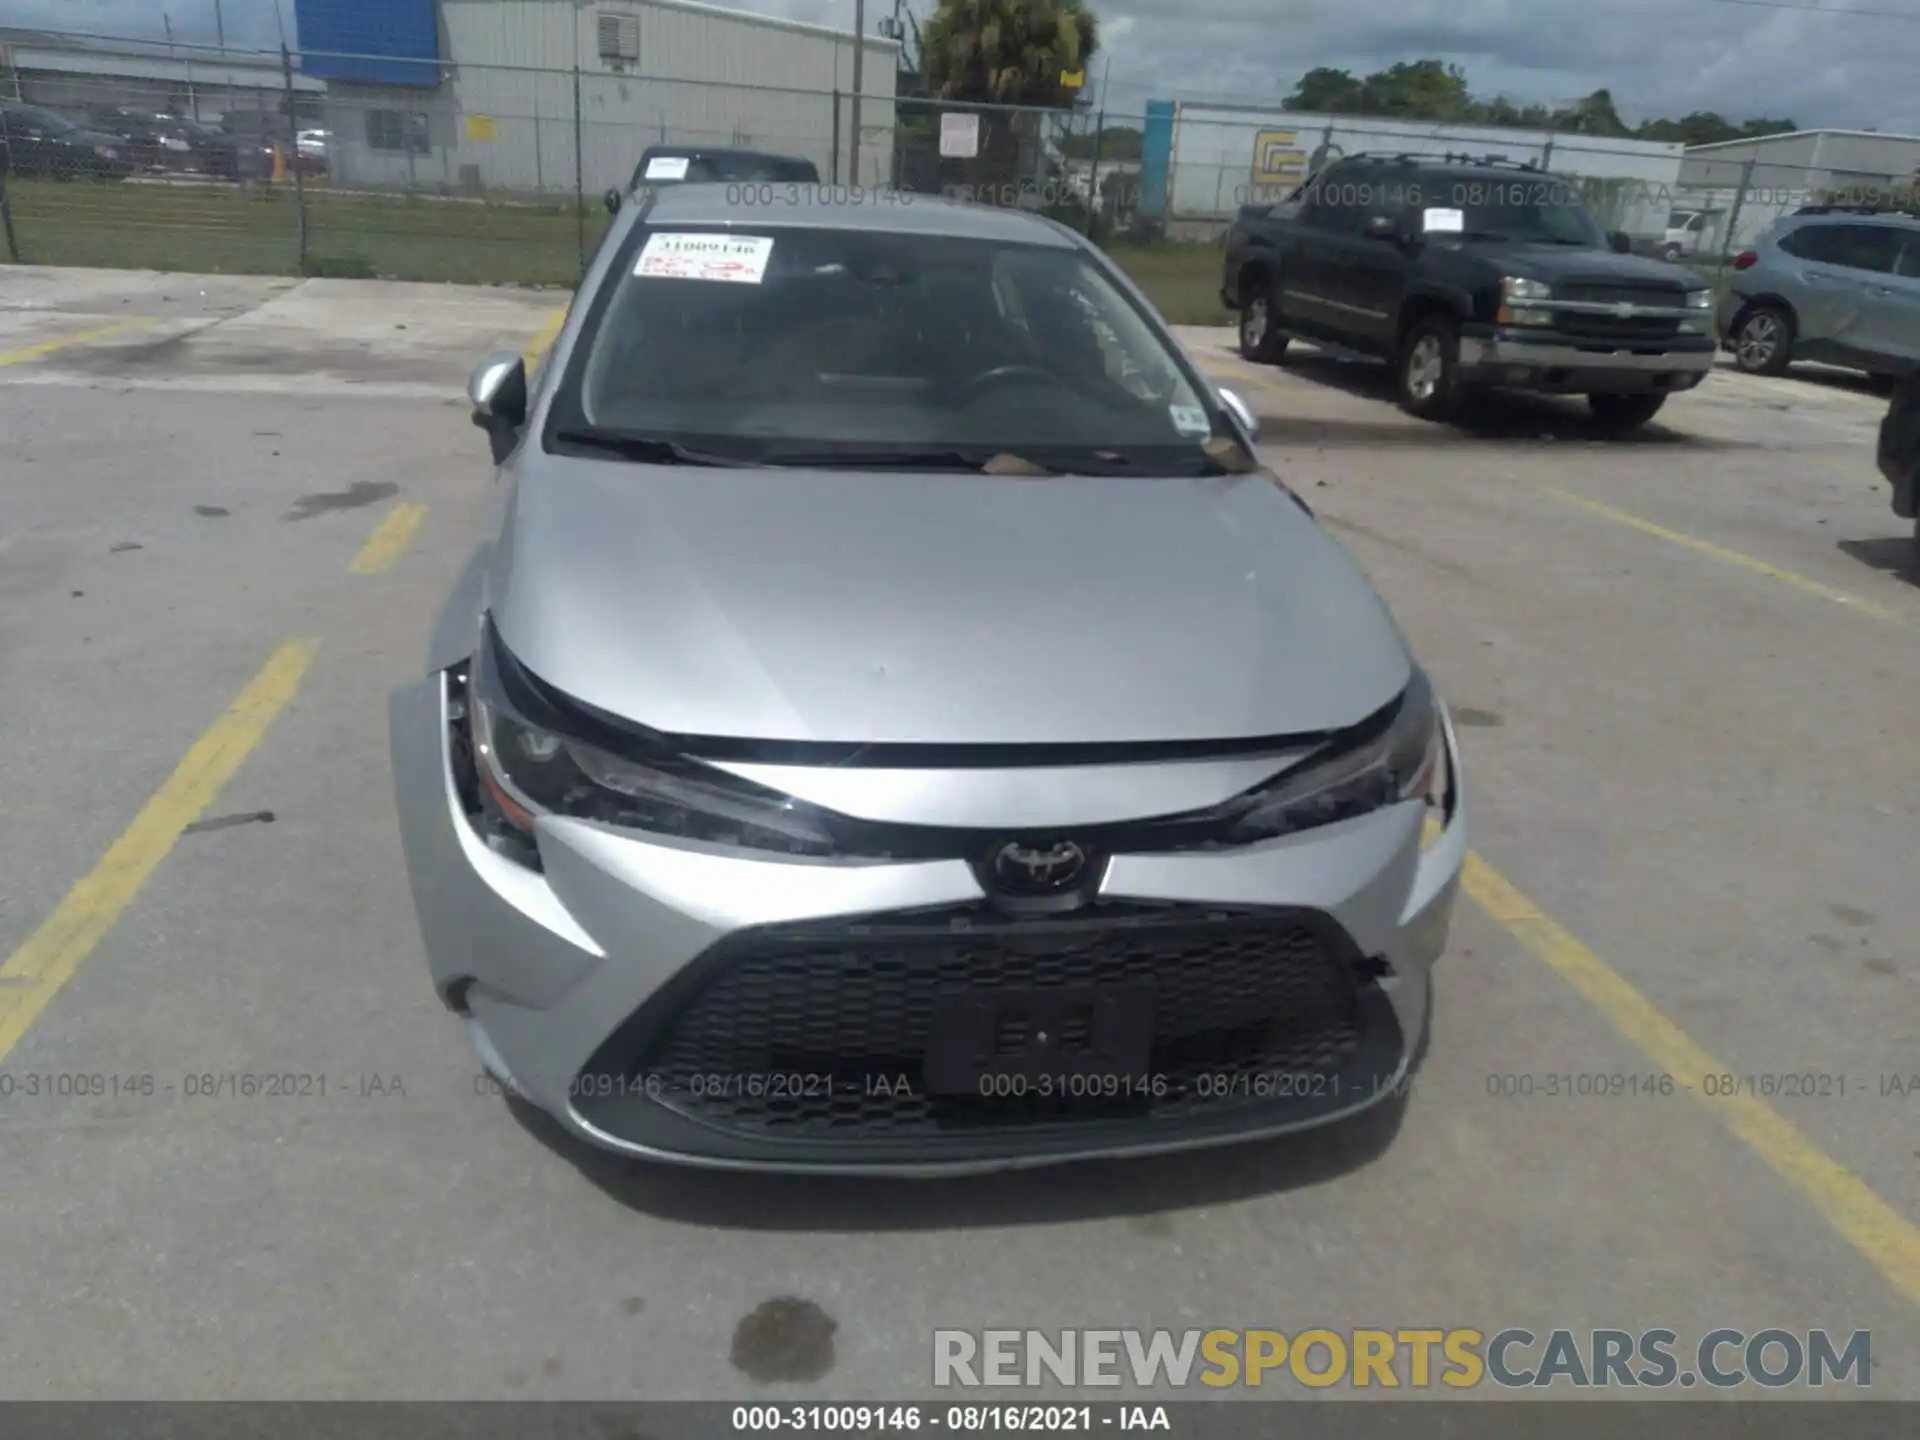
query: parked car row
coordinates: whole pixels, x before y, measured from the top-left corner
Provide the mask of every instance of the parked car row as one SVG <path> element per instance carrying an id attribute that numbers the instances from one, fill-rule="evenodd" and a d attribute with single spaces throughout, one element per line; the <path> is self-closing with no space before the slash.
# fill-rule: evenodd
<path id="1" fill-rule="evenodd" d="M 201 176 L 222 181 L 268 180 L 276 173 L 276 147 L 263 136 L 245 135 L 189 117 L 126 107 L 96 107 L 88 111 L 84 123 L 32 104 L 0 107 L 0 167 L 18 175 L 63 179 L 121 180 L 136 174 Z M 286 158 L 309 175 L 327 170 L 327 131 L 302 130 Z"/>

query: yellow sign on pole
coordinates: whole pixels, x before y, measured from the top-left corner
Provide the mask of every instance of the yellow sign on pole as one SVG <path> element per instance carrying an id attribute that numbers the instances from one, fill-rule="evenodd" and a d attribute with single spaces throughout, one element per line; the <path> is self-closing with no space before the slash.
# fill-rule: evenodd
<path id="1" fill-rule="evenodd" d="M 468 140 L 476 142 L 495 142 L 498 138 L 498 120 L 494 117 L 477 114 L 468 114 L 466 118 L 466 135 Z"/>
<path id="2" fill-rule="evenodd" d="M 1064 88 L 1075 89 L 1082 87 L 1084 83 L 1084 71 L 1067 71 L 1063 70 L 1060 75 L 1060 82 Z"/>

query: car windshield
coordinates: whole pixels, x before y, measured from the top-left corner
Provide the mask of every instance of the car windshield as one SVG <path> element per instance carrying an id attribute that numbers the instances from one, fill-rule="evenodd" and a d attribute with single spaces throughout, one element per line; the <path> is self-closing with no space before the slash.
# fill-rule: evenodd
<path id="1" fill-rule="evenodd" d="M 1559 181 L 1533 180 L 1466 182 L 1447 187 L 1452 193 L 1445 198 L 1428 197 L 1428 206 L 1447 206 L 1462 211 L 1464 234 L 1473 238 L 1600 248 L 1605 244 L 1604 233 L 1573 187 Z"/>
<path id="2" fill-rule="evenodd" d="M 1667 222 L 1667 229 L 1684 229 L 1690 224 L 1696 212 L 1677 210 L 1670 213 Z"/>
<path id="3" fill-rule="evenodd" d="M 1015 453 L 1049 469 L 1064 467 L 1063 451 L 1102 471 L 1174 467 L 1162 473 L 1200 473 L 1209 467 L 1200 445 L 1215 433 L 1216 415 L 1147 318 L 1087 253 L 1066 244 L 1012 244 L 981 239 L 778 226 L 758 234 L 637 229 L 590 315 L 555 405 L 556 429 L 665 439 L 710 453 L 749 454 L 773 464 L 799 457 L 858 462 L 863 452 L 900 458 Z"/>

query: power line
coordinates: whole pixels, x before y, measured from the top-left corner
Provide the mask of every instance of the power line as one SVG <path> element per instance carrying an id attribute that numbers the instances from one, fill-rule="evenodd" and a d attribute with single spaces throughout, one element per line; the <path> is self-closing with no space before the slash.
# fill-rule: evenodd
<path id="1" fill-rule="evenodd" d="M 1745 7 L 1852 17 L 1889 19 L 1910 22 L 1920 22 L 1920 12 L 1887 10 L 1802 3 L 1797 0 L 1707 0 L 1707 3 L 1734 5 Z"/>

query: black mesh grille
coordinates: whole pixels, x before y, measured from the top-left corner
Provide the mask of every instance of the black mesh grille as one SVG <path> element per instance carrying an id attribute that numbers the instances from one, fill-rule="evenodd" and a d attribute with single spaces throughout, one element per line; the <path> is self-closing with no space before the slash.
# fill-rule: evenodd
<path id="1" fill-rule="evenodd" d="M 645 1078 L 649 1092 L 680 1113 L 737 1131 L 792 1138 L 889 1136 L 1195 1110 L 1282 1100 L 1281 1088 L 1338 1065 L 1361 1040 L 1355 953 L 1342 930 L 1314 912 L 1216 913 L 1178 910 L 1031 922 L 978 923 L 972 916 L 850 929 L 762 932 L 705 961 L 690 987 L 664 999 L 665 1011 L 644 1011 L 589 1069 Z M 1104 1096 L 935 1097 L 923 1084 L 922 1062 L 942 1001 L 969 990 L 1027 990 L 1149 985 L 1153 998 L 1153 1048 L 1144 1091 Z"/>

